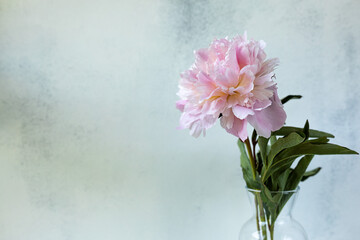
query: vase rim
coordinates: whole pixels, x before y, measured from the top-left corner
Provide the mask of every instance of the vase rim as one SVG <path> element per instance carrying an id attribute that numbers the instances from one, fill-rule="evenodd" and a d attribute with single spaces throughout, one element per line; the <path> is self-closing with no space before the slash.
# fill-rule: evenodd
<path id="1" fill-rule="evenodd" d="M 293 193 L 297 193 L 300 189 L 299 185 L 298 187 L 297 185 L 296 189 L 292 190 L 278 191 L 269 191 L 272 193 L 282 193 L 286 194 Z M 249 188 L 246 186 L 245 185 L 245 189 L 250 192 L 257 193 L 259 193 L 263 190 Z"/>

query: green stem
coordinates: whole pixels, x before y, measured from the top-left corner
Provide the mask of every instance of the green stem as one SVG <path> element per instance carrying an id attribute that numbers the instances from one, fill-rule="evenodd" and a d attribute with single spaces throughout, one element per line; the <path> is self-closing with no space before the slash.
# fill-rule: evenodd
<path id="1" fill-rule="evenodd" d="M 263 238 L 263 240 L 266 240 L 267 238 L 267 232 L 266 223 L 266 219 L 263 203 L 261 199 L 260 193 L 258 193 L 259 210 L 260 214 L 261 230 Z"/>
<path id="2" fill-rule="evenodd" d="M 267 223 L 270 234 L 271 236 L 271 226 L 269 217 L 267 215 Z M 270 239 L 272 240 L 272 238 Z"/>
<path id="3" fill-rule="evenodd" d="M 261 240 L 265 240 L 267 239 L 267 235 L 266 222 L 264 209 L 260 194 L 261 193 L 255 193 L 255 199 L 256 205 L 255 203 L 256 209 L 256 218 L 258 230 L 262 236 Z M 248 137 L 245 141 L 245 143 L 249 157 L 252 170 L 253 177 L 256 182 L 256 164 L 251 147 L 251 145 L 249 140 Z M 261 232 L 260 232 L 260 228 L 261 228 Z M 260 219 L 259 217 L 260 214 Z"/>
<path id="4" fill-rule="evenodd" d="M 274 231 L 275 223 L 275 219 L 271 216 L 270 222 L 268 218 L 268 226 L 270 234 L 270 240 L 273 240 L 274 238 Z"/>
<path id="5" fill-rule="evenodd" d="M 275 222 L 269 226 L 270 228 L 270 236 L 271 240 L 275 239 L 274 238 L 274 230 Z"/>
<path id="6" fill-rule="evenodd" d="M 252 153 L 250 142 L 248 138 L 247 138 L 244 143 L 245 143 L 248 153 L 249 157 L 252 170 L 253 177 L 256 182 L 256 165 L 255 160 Z"/>
<path id="7" fill-rule="evenodd" d="M 260 228 L 259 219 L 258 221 L 259 217 L 259 210 L 258 205 L 257 196 L 256 194 L 254 199 L 255 203 L 256 217 L 256 219 L 257 231 L 260 232 Z"/>

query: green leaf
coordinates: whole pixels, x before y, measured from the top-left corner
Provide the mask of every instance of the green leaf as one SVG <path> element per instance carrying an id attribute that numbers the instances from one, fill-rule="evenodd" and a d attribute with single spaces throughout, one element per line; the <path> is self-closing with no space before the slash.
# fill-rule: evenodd
<path id="1" fill-rule="evenodd" d="M 249 170 L 250 176 L 252 178 L 251 169 L 250 161 L 247 154 L 245 150 L 245 146 L 243 142 L 239 140 L 238 141 L 238 145 L 240 152 L 240 163 L 243 170 Z"/>
<path id="2" fill-rule="evenodd" d="M 272 145 L 277 141 L 277 137 L 275 135 L 271 135 L 270 138 L 270 144 Z"/>
<path id="3" fill-rule="evenodd" d="M 282 138 L 279 138 L 271 147 L 270 151 L 268 155 L 268 164 L 266 168 L 263 168 L 262 174 L 262 181 L 265 182 L 267 178 L 277 170 L 273 165 L 273 160 L 277 154 L 278 154 L 282 151 L 288 148 L 294 147 L 298 145 L 303 142 L 304 138 L 305 137 L 300 135 L 300 134 L 305 135 L 302 133 L 293 132 L 288 135 Z M 287 164 L 290 168 L 292 162 Z M 282 167 L 280 166 L 275 166 L 278 167 Z"/>
<path id="4" fill-rule="evenodd" d="M 307 119 L 303 129 L 303 133 L 305 134 L 305 139 L 306 141 L 309 137 L 309 123 Z"/>
<path id="5" fill-rule="evenodd" d="M 313 143 L 310 141 L 306 141 L 296 146 L 286 149 L 280 153 L 274 158 L 273 163 L 269 168 L 269 170 L 262 177 L 263 182 L 273 173 L 277 171 L 282 167 L 287 166 L 292 161 L 296 158 L 303 155 L 324 155 L 347 154 L 358 154 L 358 153 L 345 147 L 333 144 L 326 143 L 322 144 Z"/>
<path id="6" fill-rule="evenodd" d="M 289 169 L 298 156 L 293 156 L 295 157 L 291 157 L 284 160 L 279 163 L 274 163 L 273 165 L 269 167 L 267 172 L 263 174 L 262 175 L 262 180 L 265 181 L 271 176 L 271 179 L 277 179 L 279 175 L 279 173 L 281 173 L 287 169 Z"/>
<path id="7" fill-rule="evenodd" d="M 291 173 L 288 179 L 287 185 L 286 186 L 286 190 L 295 190 L 303 176 L 306 171 L 307 168 L 314 156 L 315 155 L 307 155 L 300 159 L 300 160 L 295 168 Z"/>
<path id="8" fill-rule="evenodd" d="M 287 181 L 289 176 L 293 171 L 293 169 L 289 168 L 287 168 L 283 173 L 278 176 L 279 188 L 280 188 L 279 191 L 284 191 L 286 186 Z"/>
<path id="9" fill-rule="evenodd" d="M 303 129 L 301 128 L 286 126 L 285 126 L 280 129 L 274 132 L 272 132 L 272 135 L 277 136 L 285 136 L 293 132 L 303 132 Z M 334 134 L 333 136 L 332 134 L 320 131 L 311 129 L 309 129 L 309 137 L 313 138 L 322 137 L 334 138 Z"/>
<path id="10" fill-rule="evenodd" d="M 325 137 L 321 137 L 319 138 L 313 139 L 308 141 L 308 142 L 316 144 L 326 143 L 329 142 L 329 139 Z"/>
<path id="11" fill-rule="evenodd" d="M 263 202 L 264 207 L 268 216 L 271 216 L 271 219 L 276 219 L 278 215 L 277 209 L 282 196 L 282 194 L 275 193 L 270 191 L 265 184 L 261 184 L 261 194 L 260 192 L 261 199 Z"/>
<path id="12" fill-rule="evenodd" d="M 302 181 L 304 181 L 310 177 L 315 176 L 321 169 L 321 167 L 317 167 L 319 168 L 316 168 L 312 170 L 305 172 L 301 180 Z"/>
<path id="13" fill-rule="evenodd" d="M 268 155 L 268 166 L 271 167 L 274 157 L 283 150 L 288 148 L 293 147 L 303 142 L 304 138 L 299 134 L 295 132 L 293 132 L 286 136 L 287 137 L 280 138 L 272 145 L 270 151 Z"/>
<path id="14" fill-rule="evenodd" d="M 261 137 L 261 135 L 258 139 L 258 143 L 260 151 L 261 158 L 265 166 L 267 166 L 267 151 L 268 143 L 269 139 L 267 138 Z"/>
<path id="15" fill-rule="evenodd" d="M 283 195 L 282 191 L 280 191 L 276 193 L 273 197 L 274 201 L 275 200 L 278 204 Z"/>
<path id="16" fill-rule="evenodd" d="M 275 203 L 275 200 L 274 200 L 270 191 L 266 186 L 265 184 L 262 184 L 262 190 L 265 194 L 266 198 L 272 202 Z"/>
<path id="17" fill-rule="evenodd" d="M 285 103 L 292 99 L 299 99 L 303 97 L 300 95 L 289 95 L 285 97 L 286 98 L 281 99 L 282 104 L 286 104 Z"/>
<path id="18" fill-rule="evenodd" d="M 296 146 L 289 148 L 285 150 L 277 156 L 278 160 L 276 161 L 280 161 L 288 157 L 298 156 L 305 155 L 326 155 L 347 154 L 358 154 L 358 153 L 352 150 L 345 147 L 334 144 L 326 143 L 320 143 L 308 141 L 306 141 Z"/>
<path id="19" fill-rule="evenodd" d="M 259 184 L 254 180 L 254 176 L 253 176 L 249 158 L 246 152 L 244 143 L 242 141 L 238 140 L 238 146 L 240 150 L 240 161 L 243 174 L 243 177 L 246 183 L 248 188 L 255 189 L 259 189 Z"/>

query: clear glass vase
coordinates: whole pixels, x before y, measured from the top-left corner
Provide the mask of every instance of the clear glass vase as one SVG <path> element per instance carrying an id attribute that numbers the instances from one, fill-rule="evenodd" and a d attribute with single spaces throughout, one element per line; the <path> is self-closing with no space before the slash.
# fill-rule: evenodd
<path id="1" fill-rule="evenodd" d="M 309 240 L 304 229 L 300 224 L 300 223 L 293 219 L 291 212 L 295 202 L 299 189 L 291 191 L 271 192 L 271 194 L 277 195 L 281 194 L 282 197 L 286 202 L 283 208 L 279 210 L 280 213 L 275 220 L 271 221 L 270 213 L 267 213 L 265 203 L 261 199 L 261 194 L 265 194 L 259 190 L 247 189 L 248 196 L 253 210 L 253 215 L 242 227 L 239 236 L 239 240 Z"/>

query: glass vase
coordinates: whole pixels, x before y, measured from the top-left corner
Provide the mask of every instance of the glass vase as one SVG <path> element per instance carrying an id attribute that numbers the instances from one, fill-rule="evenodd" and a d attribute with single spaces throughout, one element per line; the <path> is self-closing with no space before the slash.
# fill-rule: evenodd
<path id="1" fill-rule="evenodd" d="M 299 189 L 291 191 L 272 192 L 268 192 L 267 195 L 271 194 L 273 196 L 279 196 L 277 200 L 282 201 L 286 201 L 282 208 L 283 209 L 278 209 L 279 214 L 275 218 L 272 218 L 271 214 L 267 209 L 266 203 L 261 199 L 265 199 L 261 190 L 256 190 L 247 188 L 247 192 L 253 211 L 253 215 L 242 227 L 239 236 L 239 240 L 308 240 L 307 234 L 301 224 L 292 218 L 292 211 Z"/>

